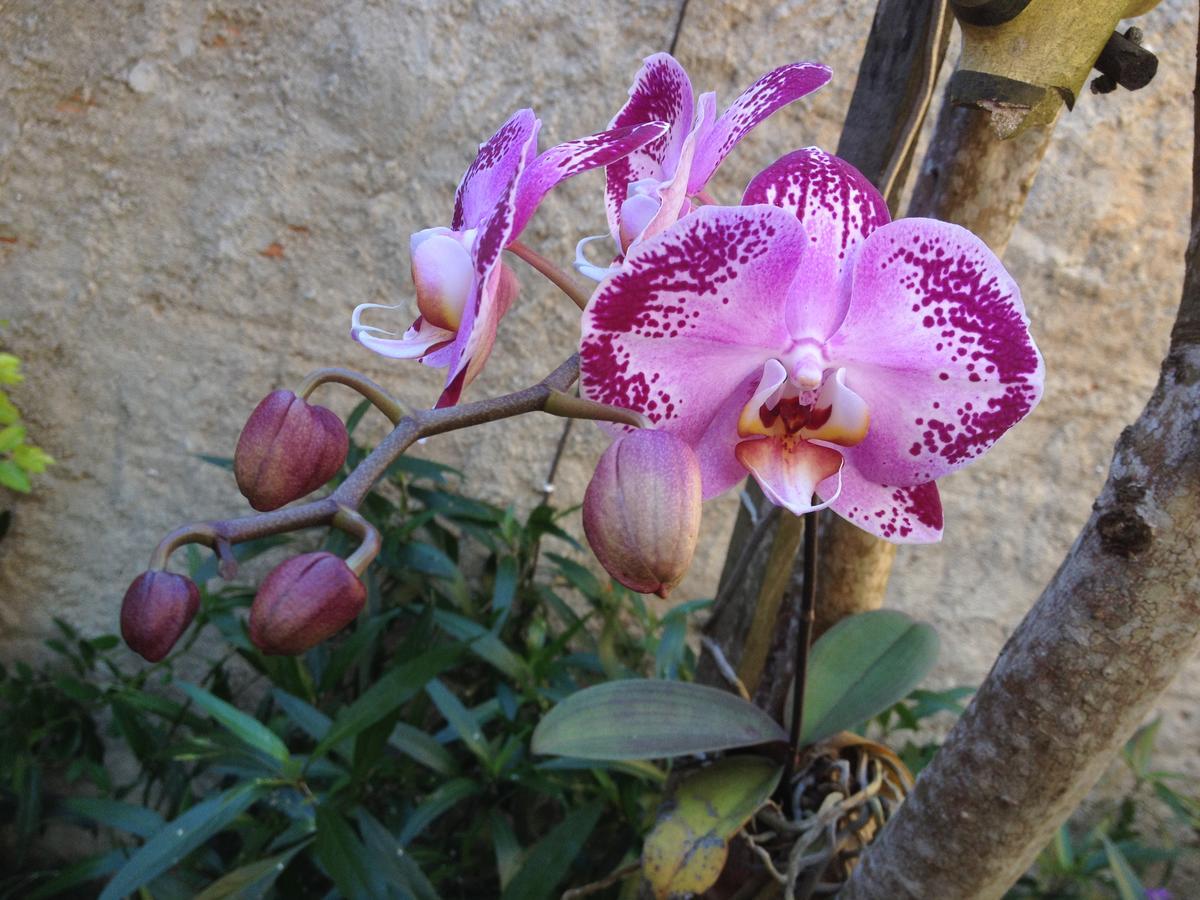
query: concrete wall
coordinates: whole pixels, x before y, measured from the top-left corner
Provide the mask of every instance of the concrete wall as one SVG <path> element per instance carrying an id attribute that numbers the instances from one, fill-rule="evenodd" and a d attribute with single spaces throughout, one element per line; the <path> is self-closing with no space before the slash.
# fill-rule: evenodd
<path id="1" fill-rule="evenodd" d="M 263 394 L 327 363 L 360 368 L 417 406 L 433 402 L 439 374 L 372 355 L 347 339 L 350 312 L 357 303 L 409 301 L 407 240 L 413 230 L 448 221 L 454 187 L 478 143 L 518 106 L 532 105 L 544 119 L 543 145 L 601 128 L 619 106 L 642 56 L 668 46 L 679 22 L 678 0 L 559 2 L 477 0 L 208 0 L 10 0 L 0 13 L 0 316 L 13 322 L 2 342 L 26 359 L 28 382 L 15 392 L 36 440 L 60 460 L 33 497 L 18 504 L 14 532 L 0 544 L 0 640 L 5 654 L 32 653 L 56 613 L 90 630 L 113 629 L 122 592 L 161 535 L 179 522 L 236 514 L 246 509 L 229 476 L 197 460 L 195 453 L 230 454 L 244 417 Z M 948 529 L 940 547 L 901 550 L 889 602 L 937 624 L 946 649 L 935 679 L 943 685 L 977 682 L 1084 522 L 1120 429 L 1137 414 L 1154 381 L 1179 293 L 1186 236 L 1196 9 L 1187 0 L 1167 0 L 1142 23 L 1162 62 L 1158 79 L 1143 92 L 1084 97 L 1060 127 L 1006 258 L 1023 290 L 1048 367 L 1046 400 L 982 462 L 942 483 Z M 786 61 L 815 57 L 834 66 L 834 84 L 779 114 L 740 147 L 713 184 L 717 197 L 733 199 L 756 170 L 797 145 L 835 146 L 873 9 L 868 0 L 832 3 L 689 0 L 676 51 L 700 90 L 715 88 L 726 102 L 759 74 Z M 467 469 L 473 491 L 530 504 L 543 483 L 561 422 L 530 417 L 437 439 L 419 450 Z M 504 322 L 492 364 L 470 391 L 475 398 L 524 386 L 569 353 L 578 331 L 573 305 L 526 277 L 524 297 Z M 569 183 L 544 204 L 525 240 L 564 261 L 578 236 L 604 230 L 598 172 Z M 1192 666 L 1165 701 L 1170 763 L 1195 765 L 1200 667 Z M 728 496 L 706 512 L 706 546 L 684 593 L 710 594 L 736 501 Z M 603 441 L 593 427 L 575 428 L 557 489 L 560 503 L 577 503 Z"/>

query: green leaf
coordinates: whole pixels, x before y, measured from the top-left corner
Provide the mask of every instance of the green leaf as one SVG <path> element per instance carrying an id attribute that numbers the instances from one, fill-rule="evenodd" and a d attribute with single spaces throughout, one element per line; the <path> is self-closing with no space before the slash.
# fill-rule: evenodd
<path id="1" fill-rule="evenodd" d="M 398 839 L 400 846 L 405 847 L 437 818 L 461 801 L 478 793 L 482 790 L 481 786 L 467 778 L 456 778 L 443 783 L 428 795 L 413 811 L 406 821 Z"/>
<path id="2" fill-rule="evenodd" d="M 929 672 L 936 661 L 939 641 L 933 628 L 895 610 L 875 610 L 843 619 L 820 638 L 812 648 L 805 697 L 801 745 L 808 745 L 855 726 L 887 709 L 909 693 Z"/>
<path id="3" fill-rule="evenodd" d="M 50 898 L 66 896 L 83 896 L 77 892 L 71 892 L 72 889 L 107 876 L 121 868 L 128 858 L 128 851 L 120 849 L 89 857 L 62 870 L 54 878 L 28 893 L 23 895 L 23 900 L 46 900 Z"/>
<path id="4" fill-rule="evenodd" d="M 458 566 L 441 550 L 429 544 L 416 542 L 398 546 L 394 553 L 394 560 L 398 565 L 426 575 L 453 580 L 460 577 Z"/>
<path id="5" fill-rule="evenodd" d="M 202 454 L 193 454 L 199 459 L 209 464 L 228 471 L 233 471 L 234 461 L 232 457 L 228 457 Z"/>
<path id="6" fill-rule="evenodd" d="M 65 811 L 88 820 L 146 839 L 159 832 L 165 825 L 164 819 L 157 811 L 138 805 L 97 797 L 87 797 L 77 796 L 63 799 L 60 805 Z"/>
<path id="7" fill-rule="evenodd" d="M 461 645 L 437 646 L 423 654 L 391 669 L 353 703 L 340 711 L 329 731 L 313 751 L 310 758 L 315 759 L 347 738 L 353 737 L 391 713 L 414 697 L 427 682 L 458 661 L 462 654 Z"/>
<path id="8" fill-rule="evenodd" d="M 443 717 L 469 750 L 490 770 L 492 762 L 490 748 L 477 719 L 441 681 L 435 678 L 425 686 L 425 690 Z"/>
<path id="9" fill-rule="evenodd" d="M 347 898 L 368 898 L 384 896 L 382 883 L 365 847 L 341 814 L 319 805 L 316 810 L 316 834 L 314 847 L 317 858 L 342 895 Z"/>
<path id="10" fill-rule="evenodd" d="M 520 867 L 521 847 L 513 830 L 506 817 L 494 807 L 489 814 L 489 824 L 496 861 L 497 870 L 502 891 L 506 888 Z"/>
<path id="11" fill-rule="evenodd" d="M 222 830 L 258 799 L 270 791 L 269 785 L 258 782 L 245 782 L 198 804 L 170 823 L 142 846 L 117 873 L 101 894 L 99 900 L 120 900 L 168 870 L 197 848 Z"/>
<path id="12" fill-rule="evenodd" d="M 294 723 L 312 739 L 318 741 L 325 737 L 332 723 L 331 719 L 323 713 L 305 701 L 279 688 L 275 688 L 272 692 L 275 701 L 288 717 Z"/>
<path id="13" fill-rule="evenodd" d="M 184 682 L 178 682 L 178 687 L 191 698 L 194 703 L 206 711 L 224 727 L 247 745 L 278 761 L 282 768 L 290 759 L 290 755 L 283 741 L 262 723 L 209 693 L 194 685 Z"/>
<path id="14" fill-rule="evenodd" d="M 530 849 L 520 870 L 516 873 L 503 891 L 501 900 L 548 900 L 555 895 L 556 888 L 566 877 L 572 864 L 597 824 L 603 809 L 601 804 L 594 802 L 572 812 Z"/>
<path id="15" fill-rule="evenodd" d="M 20 468 L 29 473 L 38 474 L 44 472 L 47 467 L 55 462 L 54 458 L 37 446 L 25 444 L 14 448 L 12 452 L 12 459 Z"/>
<path id="16" fill-rule="evenodd" d="M 457 766 L 452 755 L 444 746 L 431 736 L 409 724 L 401 722 L 395 725 L 388 740 L 389 745 L 441 775 L 453 775 L 457 773 Z"/>
<path id="17" fill-rule="evenodd" d="M 1155 744 L 1162 721 L 1161 715 L 1138 730 L 1127 743 L 1124 748 L 1123 754 L 1134 775 L 1140 779 L 1145 778 L 1149 771 Z"/>
<path id="18" fill-rule="evenodd" d="M 638 760 L 709 752 L 787 740 L 787 733 L 762 710 L 731 693 L 692 683 L 634 679 L 598 684 L 567 697 L 545 716 L 532 734 L 532 752 L 602 760 Z"/>
<path id="19" fill-rule="evenodd" d="M 268 891 L 296 854 L 310 843 L 308 839 L 277 855 L 244 865 L 230 872 L 211 884 L 193 898 L 196 900 L 225 900 L 225 898 L 237 898 L 237 900 L 256 900 L 266 895 Z"/>
<path id="20" fill-rule="evenodd" d="M 686 777 L 677 787 L 673 798 L 646 839 L 643 851 L 643 874 L 658 898 L 703 893 L 715 883 L 723 870 L 728 852 L 728 841 L 765 802 L 779 783 L 783 770 L 775 761 L 752 756 L 726 757 Z"/>
<path id="21" fill-rule="evenodd" d="M 434 611 L 434 620 L 446 633 L 458 640 L 468 643 L 472 652 L 518 683 L 529 676 L 528 667 L 524 660 L 507 647 L 497 635 L 475 622 L 460 615 L 441 609 Z"/>
<path id="22" fill-rule="evenodd" d="M 0 429 L 0 452 L 10 452 L 23 442 L 26 436 L 26 429 L 20 425 L 11 425 Z"/>
<path id="23" fill-rule="evenodd" d="M 511 608 L 515 595 L 518 577 L 518 570 L 516 558 L 511 557 L 505 557 L 499 560 L 494 580 L 492 599 L 492 613 L 506 614 Z"/>
<path id="24" fill-rule="evenodd" d="M 31 484 L 26 473 L 14 463 L 8 460 L 0 460 L 0 485 L 21 493 L 29 493 L 31 489 Z"/>
<path id="25" fill-rule="evenodd" d="M 1115 881 L 1120 900 L 1144 900 L 1146 891 L 1123 853 L 1105 834 L 1101 833 L 1100 837 Z"/>
<path id="26" fill-rule="evenodd" d="M 373 863 L 381 867 L 383 876 L 387 882 L 407 892 L 413 900 L 440 900 L 433 886 L 417 864 L 388 830 L 366 810 L 361 807 L 355 812 L 359 827 Z"/>

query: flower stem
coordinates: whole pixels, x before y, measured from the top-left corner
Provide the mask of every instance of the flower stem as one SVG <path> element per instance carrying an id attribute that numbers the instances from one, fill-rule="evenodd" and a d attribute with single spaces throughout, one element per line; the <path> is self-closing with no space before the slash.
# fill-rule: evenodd
<path id="1" fill-rule="evenodd" d="M 808 660 L 815 617 L 818 551 L 818 512 L 809 512 L 804 515 L 803 585 L 799 616 L 792 704 L 788 762 L 786 776 L 783 781 L 785 798 L 791 796 L 790 784 L 799 750 L 802 731 Z"/>
<path id="2" fill-rule="evenodd" d="M 348 567 L 361 577 L 369 565 L 378 554 L 381 548 L 381 536 L 377 529 L 368 522 L 360 513 L 342 505 L 331 521 L 331 525 L 361 539 L 360 545 L 345 561 Z"/>
<path id="3" fill-rule="evenodd" d="M 544 407 L 543 411 L 553 415 L 573 419 L 584 419 L 613 422 L 639 428 L 649 428 L 651 423 L 642 415 L 634 411 L 601 403 L 560 391 L 552 391 Z"/>
<path id="4" fill-rule="evenodd" d="M 307 399 L 314 390 L 322 384 L 331 382 L 343 384 L 352 388 L 369 401 L 395 425 L 406 416 L 406 412 L 400 401 L 390 395 L 383 387 L 361 374 L 344 368 L 331 367 L 319 369 L 309 374 L 298 387 L 295 393 L 302 399 Z"/>
<path id="5" fill-rule="evenodd" d="M 571 298 L 580 310 L 585 309 L 589 298 L 587 293 L 577 285 L 568 273 L 558 266 L 520 241 L 513 241 L 506 249 L 524 261 L 552 282 Z"/>

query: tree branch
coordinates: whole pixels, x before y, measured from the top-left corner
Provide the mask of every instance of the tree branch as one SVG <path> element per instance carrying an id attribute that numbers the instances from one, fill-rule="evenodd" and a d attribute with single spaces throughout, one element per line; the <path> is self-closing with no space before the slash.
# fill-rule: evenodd
<path id="1" fill-rule="evenodd" d="M 1084 528 L 1051 583 L 1008 642 L 979 692 L 900 810 L 866 854 L 839 897 L 848 900 L 871 898 L 998 898 L 1015 881 L 1084 796 L 1181 667 L 1200 647 L 1200 384 L 1200 207 L 1196 190 L 1200 175 L 1200 156 L 1194 156 L 1192 238 L 1187 252 L 1184 290 L 1170 346 L 1157 387 L 1139 418 L 1119 438 L 1107 481 Z"/>

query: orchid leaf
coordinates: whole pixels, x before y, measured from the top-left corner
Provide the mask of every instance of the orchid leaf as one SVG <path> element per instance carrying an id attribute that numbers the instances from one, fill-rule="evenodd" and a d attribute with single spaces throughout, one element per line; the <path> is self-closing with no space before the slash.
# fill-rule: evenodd
<path id="1" fill-rule="evenodd" d="M 936 661 L 939 643 L 937 635 L 932 627 L 895 610 L 875 610 L 843 619 L 816 642 L 811 653 L 805 698 L 801 745 L 809 745 L 857 725 L 887 709 L 907 695 L 929 672 Z"/>
<path id="2" fill-rule="evenodd" d="M 1113 843 L 1107 835 L 1101 833 L 1100 838 L 1105 850 L 1114 879 L 1120 900 L 1142 900 L 1147 893 L 1127 859 L 1117 845 Z"/>
<path id="3" fill-rule="evenodd" d="M 673 800 L 646 839 L 643 852 L 643 874 L 658 900 L 679 895 L 698 895 L 709 889 L 717 880 L 723 870 L 728 852 L 728 841 L 764 803 L 778 785 L 783 768 L 771 760 L 750 756 L 726 757 L 687 777 L 677 788 Z"/>
<path id="4" fill-rule="evenodd" d="M 533 733 L 532 752 L 596 760 L 641 760 L 702 753 L 787 740 L 787 735 L 777 723 L 758 707 L 728 692 L 696 684 L 656 680 L 631 679 L 599 684 L 568 696 L 544 717 Z"/>

